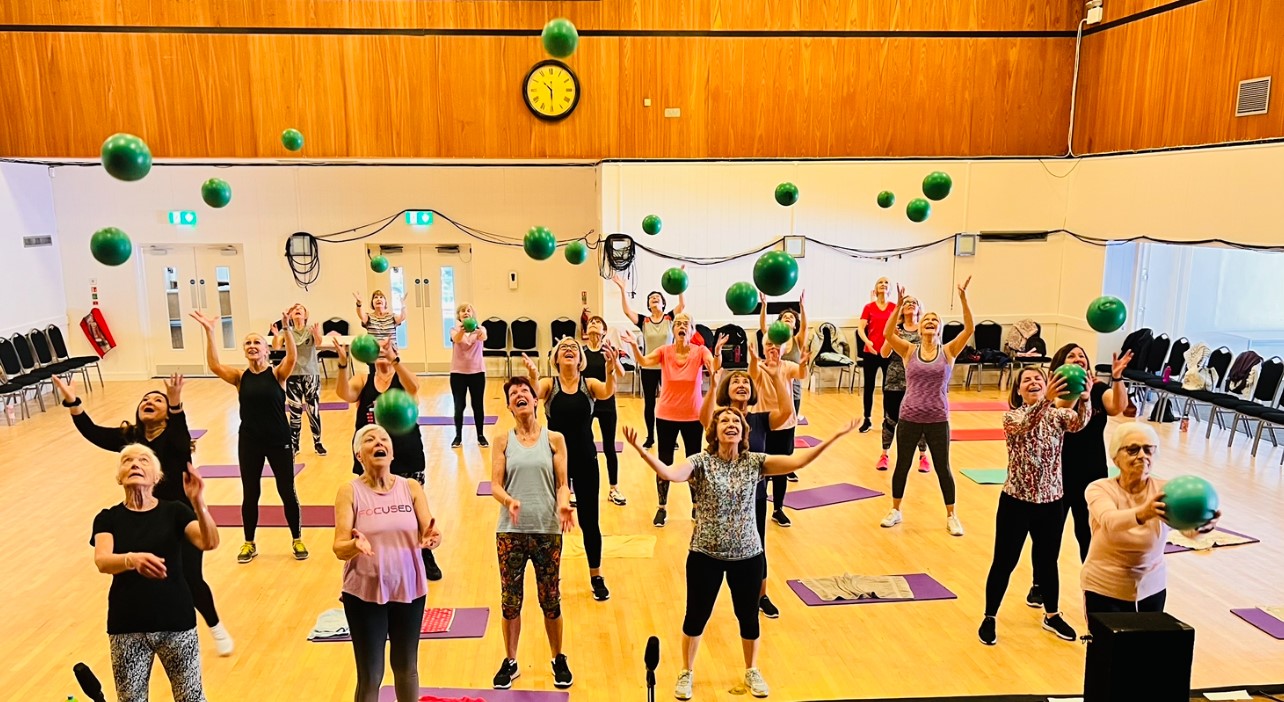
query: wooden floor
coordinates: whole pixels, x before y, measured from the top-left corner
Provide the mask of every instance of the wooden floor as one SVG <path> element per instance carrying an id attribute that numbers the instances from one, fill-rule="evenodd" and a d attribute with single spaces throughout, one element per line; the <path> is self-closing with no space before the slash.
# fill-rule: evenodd
<path id="1" fill-rule="evenodd" d="M 1022 603 L 1031 576 L 1027 557 L 1018 569 L 1000 617 L 999 646 L 985 648 L 976 638 L 993 538 L 993 515 L 1000 489 L 958 478 L 959 512 L 968 534 L 960 539 L 947 535 L 936 475 L 911 474 L 903 525 L 887 531 L 877 525 L 889 506 L 886 497 L 793 513 L 792 529 L 769 525 L 770 591 L 783 616 L 763 622 L 762 669 L 776 700 L 1078 692 L 1082 681 L 1084 648 L 1055 638 L 1038 627 L 1038 614 Z M 109 578 L 95 572 L 88 542 L 93 515 L 122 498 L 112 476 L 115 458 L 80 439 L 64 409 L 56 408 L 0 432 L 0 495 L 5 563 L 0 579 L 6 605 L 0 621 L 0 688 L 10 700 L 59 700 L 76 693 L 71 666 L 82 660 L 110 682 L 105 616 Z M 1194 686 L 1284 682 L 1284 645 L 1236 619 L 1228 609 L 1284 603 L 1279 575 L 1284 556 L 1280 451 L 1268 444 L 1254 461 L 1243 438 L 1228 450 L 1224 430 L 1205 442 L 1202 424 L 1181 435 L 1175 425 L 1161 425 L 1160 477 L 1192 472 L 1210 478 L 1223 497 L 1224 526 L 1259 537 L 1261 544 L 1170 556 L 1169 612 L 1197 629 Z M 200 626 L 207 694 L 210 700 L 349 700 L 355 677 L 348 644 L 310 644 L 305 639 L 319 611 L 338 606 L 340 563 L 330 554 L 331 529 L 304 530 L 313 558 L 301 563 L 291 559 L 286 529 L 260 529 L 260 557 L 248 566 L 234 562 L 241 530 L 224 529 L 222 548 L 207 556 L 205 569 L 221 614 L 238 647 L 232 658 L 216 658 L 207 628 Z M 628 507 L 601 506 L 604 534 L 654 534 L 658 539 L 654 560 L 606 560 L 604 571 L 613 596 L 606 604 L 591 600 L 585 561 L 568 559 L 562 566 L 566 648 L 575 677 L 572 700 L 644 699 L 643 646 L 651 634 L 663 640 L 657 699 L 671 699 L 684 599 L 683 565 L 690 535 L 688 490 L 676 486 L 669 525 L 660 531 L 650 526 L 655 504 L 653 477 L 638 458 L 625 454 L 620 470 Z M 446 578 L 430 587 L 429 606 L 492 607 L 485 638 L 424 642 L 419 653 L 423 685 L 486 689 L 503 655 L 498 619 L 498 580 L 493 541 L 498 505 L 473 493 L 489 472 L 488 452 L 477 449 L 470 428 L 464 449 L 450 450 L 451 429 L 425 427 L 431 502 L 445 541 L 437 553 Z M 846 572 L 869 574 L 928 572 L 960 596 L 954 601 L 807 608 L 786 588 L 785 579 Z M 184 399 L 192 427 L 210 430 L 199 442 L 196 464 L 234 464 L 236 416 L 233 391 L 217 380 L 191 380 Z M 744 700 L 731 692 L 742 674 L 736 624 L 724 592 L 697 660 L 696 700 Z M 352 412 L 323 412 L 326 459 L 305 450 L 297 489 L 304 505 L 331 505 L 338 485 L 349 479 Z M 877 431 L 853 437 L 805 471 L 793 490 L 847 481 L 890 492 L 890 474 L 875 471 Z M 527 626 L 521 645 L 519 689 L 553 690 L 532 582 L 528 581 Z M 805 396 L 802 410 L 812 423 L 799 432 L 821 437 L 860 410 L 860 396 L 831 390 Z M 142 391 L 161 386 L 158 382 L 115 382 L 85 397 L 85 407 L 99 423 L 110 424 L 131 416 Z M 1072 624 L 1083 631 L 1075 547 L 1068 537 L 1061 560 L 1063 608 Z M 1005 466 L 1003 442 L 953 443 L 954 469 Z M 423 412 L 446 415 L 451 407 L 445 378 L 426 379 Z M 210 504 L 240 504 L 238 480 L 210 480 Z M 1000 427 L 998 412 L 955 412 L 956 428 Z M 512 426 L 493 379 L 486 392 L 487 411 L 502 418 L 492 434 Z M 621 400 L 622 423 L 640 425 L 641 401 L 629 396 Z M 153 700 L 172 699 L 157 665 Z M 954 399 L 997 399 L 990 391 L 952 393 Z M 264 481 L 264 502 L 279 503 L 270 481 Z M 328 384 L 322 400 L 335 398 Z"/>

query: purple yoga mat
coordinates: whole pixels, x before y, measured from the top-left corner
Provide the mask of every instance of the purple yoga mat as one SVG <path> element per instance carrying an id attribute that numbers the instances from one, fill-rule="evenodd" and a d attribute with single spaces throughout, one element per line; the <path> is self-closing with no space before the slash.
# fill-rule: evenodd
<path id="1" fill-rule="evenodd" d="M 799 426 L 806 426 L 810 423 L 806 417 L 802 417 L 797 420 L 796 424 Z"/>
<path id="2" fill-rule="evenodd" d="M 427 415 L 419 417 L 418 422 L 419 426 L 454 426 L 454 419 L 450 416 L 437 416 Z M 487 415 L 484 419 L 484 425 L 493 425 L 497 423 L 499 417 L 491 415 Z M 465 426 L 473 426 L 473 417 L 467 416 L 464 422 Z"/>
<path id="3" fill-rule="evenodd" d="M 349 409 L 349 404 L 345 402 L 320 402 L 318 406 L 319 411 L 343 411 Z"/>
<path id="4" fill-rule="evenodd" d="M 332 505 L 302 505 L 301 509 L 302 527 L 335 527 L 335 511 Z M 209 510 L 217 525 L 221 527 L 243 527 L 240 505 L 217 505 L 210 506 Z M 285 517 L 283 507 L 279 505 L 260 505 L 258 527 L 288 527 Z"/>
<path id="5" fill-rule="evenodd" d="M 483 481 L 479 483 L 476 493 L 477 496 L 492 496 L 493 493 L 490 481 Z"/>
<path id="6" fill-rule="evenodd" d="M 238 465 L 208 465 L 198 467 L 198 471 L 203 478 L 236 478 L 240 476 L 240 470 Z M 265 464 L 262 469 L 262 477 L 272 477 L 273 475 L 270 466 Z M 304 468 L 306 464 L 300 463 L 294 463 L 294 475 L 298 475 Z"/>
<path id="7" fill-rule="evenodd" d="M 456 608 L 454 618 L 448 630 L 444 632 L 421 634 L 420 640 L 438 639 L 479 638 L 484 637 L 489 615 L 489 608 L 482 607 L 478 608 Z M 315 643 L 338 642 L 350 642 L 352 638 L 345 636 L 314 640 Z M 395 700 L 395 696 L 389 699 Z"/>
<path id="8" fill-rule="evenodd" d="M 952 429 L 950 437 L 951 441 L 1002 441 L 1006 439 L 1004 429 L 1000 428 L 984 428 L 982 429 Z"/>
<path id="9" fill-rule="evenodd" d="M 623 442 L 618 441 L 614 443 L 616 453 L 622 453 L 624 450 L 624 446 Z M 595 442 L 596 450 L 600 452 L 604 451 L 604 444 L 600 441 Z"/>
<path id="10" fill-rule="evenodd" d="M 795 436 L 794 448 L 799 449 L 813 448 L 821 443 L 821 440 L 811 436 L 804 436 Z"/>
<path id="11" fill-rule="evenodd" d="M 809 606 L 818 606 L 923 601 L 957 599 L 957 596 L 940 583 L 927 574 L 919 573 L 917 574 L 903 574 L 915 596 L 912 600 L 900 599 L 868 599 L 825 601 L 805 586 L 798 580 L 788 580 L 787 584 L 804 603 Z"/>
<path id="12" fill-rule="evenodd" d="M 1256 608 L 1249 608 L 1245 609 L 1233 609 L 1229 611 L 1275 639 L 1284 640 L 1284 622 L 1263 610 Z"/>
<path id="13" fill-rule="evenodd" d="M 189 432 L 192 440 L 196 440 L 200 438 L 206 434 L 208 430 L 202 429 L 190 429 Z"/>
<path id="14" fill-rule="evenodd" d="M 481 699 L 487 702 L 568 702 L 570 698 L 569 692 L 549 691 L 442 688 L 420 688 L 420 696 L 431 695 L 446 699 L 463 697 Z M 396 698 L 394 688 L 390 686 L 385 686 L 380 689 L 379 702 L 395 702 Z"/>
<path id="15" fill-rule="evenodd" d="M 1165 543 L 1164 554 L 1187 552 L 1195 550 L 1187 547 L 1171 543 Z M 1251 543 L 1259 543 L 1260 539 L 1219 527 L 1215 530 L 1246 539 L 1251 539 Z M 1215 546 L 1212 548 L 1226 548 L 1223 546 Z M 1250 544 L 1234 544 L 1237 546 Z"/>
<path id="16" fill-rule="evenodd" d="M 847 483 L 837 484 L 787 492 L 783 506 L 796 510 L 801 510 L 819 507 L 882 496 L 884 493 Z"/>

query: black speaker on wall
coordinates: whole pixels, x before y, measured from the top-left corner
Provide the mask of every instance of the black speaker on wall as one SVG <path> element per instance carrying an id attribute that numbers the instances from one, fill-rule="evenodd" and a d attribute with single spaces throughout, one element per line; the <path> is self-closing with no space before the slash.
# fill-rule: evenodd
<path id="1" fill-rule="evenodd" d="M 1087 647 L 1084 687 L 1084 702 L 1132 702 L 1139 699 L 1148 702 L 1189 702 L 1194 639 L 1194 629 L 1166 613 L 1101 613 L 1089 615 L 1088 622 L 1091 639 Z"/>

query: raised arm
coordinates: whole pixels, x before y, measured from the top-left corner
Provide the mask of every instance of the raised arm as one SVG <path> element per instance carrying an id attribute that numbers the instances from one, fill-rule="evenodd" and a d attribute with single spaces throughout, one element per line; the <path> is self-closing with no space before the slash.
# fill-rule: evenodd
<path id="1" fill-rule="evenodd" d="M 966 346 L 974 331 L 974 323 L 971 309 L 967 297 L 966 291 L 971 279 L 971 275 L 958 287 L 960 303 L 962 308 L 964 328 L 961 333 L 944 347 L 947 354 L 951 359 L 956 358 Z"/>
<path id="2" fill-rule="evenodd" d="M 528 378 L 533 386 L 537 399 L 542 400 L 546 400 L 551 396 L 554 382 L 561 382 L 554 378 L 541 378 L 539 374 L 539 370 L 535 362 L 523 353 L 522 361 L 527 371 Z"/>
<path id="3" fill-rule="evenodd" d="M 804 348 L 808 335 L 808 321 L 805 303 L 805 290 L 800 294 L 799 305 L 799 329 L 793 340 L 796 345 L 800 348 Z"/>
<path id="4" fill-rule="evenodd" d="M 618 363 L 618 354 L 608 346 L 603 346 L 603 352 L 605 364 L 609 370 L 606 374 L 605 382 L 594 379 L 589 379 L 588 384 L 589 389 L 596 400 L 605 400 L 612 397 L 616 391 L 616 374 L 613 370 Z"/>
<path id="5" fill-rule="evenodd" d="M 335 532 L 332 549 L 337 558 L 343 561 L 348 561 L 360 555 L 373 556 L 373 551 L 366 537 L 354 528 L 353 489 L 351 482 L 344 482 L 340 487 L 336 495 L 335 512 Z"/>
<path id="6" fill-rule="evenodd" d="M 335 388 L 337 395 L 346 402 L 351 403 L 358 402 L 361 388 L 365 383 L 359 379 L 354 377 L 350 370 L 351 360 L 348 355 L 346 347 L 336 342 L 335 346 L 338 357 L 338 375 Z"/>
<path id="7" fill-rule="evenodd" d="M 358 319 L 360 324 L 364 329 L 368 324 L 369 315 L 363 311 L 363 302 L 360 296 L 354 292 L 353 295 L 355 302 L 355 307 Z"/>
<path id="8" fill-rule="evenodd" d="M 775 368 L 766 373 L 769 382 L 773 384 L 775 395 L 778 400 L 768 416 L 769 427 L 774 431 L 781 428 L 793 417 L 792 392 L 784 361 L 780 361 Z"/>
<path id="9" fill-rule="evenodd" d="M 858 421 L 852 420 L 835 434 L 818 445 L 813 449 L 795 453 L 791 455 L 769 455 L 764 458 L 763 477 L 785 475 L 803 469 L 815 460 L 835 442 L 855 429 L 858 425 Z"/>
<path id="10" fill-rule="evenodd" d="M 400 362 L 399 357 L 391 339 L 386 339 L 380 342 L 380 355 L 391 363 L 398 379 L 399 379 L 404 390 L 413 397 L 417 397 L 419 389 L 419 384 L 416 376 Z"/>
<path id="11" fill-rule="evenodd" d="M 1127 368 L 1133 357 L 1131 350 L 1128 350 L 1122 358 L 1112 353 L 1112 369 L 1109 389 L 1103 396 L 1102 401 L 1108 416 L 1117 416 L 1123 413 L 1128 405 L 1128 398 L 1126 386 L 1123 382 L 1123 373 Z"/>
<path id="12" fill-rule="evenodd" d="M 640 367 L 655 367 L 661 364 L 660 353 L 660 349 L 656 349 L 647 354 L 642 354 L 636 340 L 635 335 L 629 334 L 621 337 L 632 349 L 634 358 Z"/>
<path id="13" fill-rule="evenodd" d="M 628 444 L 632 446 L 648 465 L 659 477 L 672 482 L 685 482 L 690 478 L 693 468 L 689 457 L 681 462 L 671 466 L 666 465 L 655 456 L 644 449 L 638 440 L 637 432 L 631 427 L 626 426 L 623 430 L 624 436 Z"/>
<path id="14" fill-rule="evenodd" d="M 913 345 L 896 334 L 896 328 L 901 317 L 900 310 L 905 297 L 904 287 L 898 284 L 897 288 L 898 296 L 897 303 L 893 308 L 884 329 L 885 344 L 904 359 L 913 351 Z"/>
<path id="15" fill-rule="evenodd" d="M 681 314 L 685 309 L 685 292 L 678 294 L 678 302 L 672 312 L 673 315 Z M 681 270 L 685 271 L 686 265 L 684 264 L 680 266 Z"/>
<path id="16" fill-rule="evenodd" d="M 61 395 L 64 405 L 73 405 L 68 408 L 71 414 L 74 425 L 81 435 L 95 446 L 108 451 L 119 452 L 127 443 L 119 427 L 105 427 L 96 425 L 84 411 L 80 401 L 77 397 L 70 381 L 65 381 L 60 377 L 56 375 L 50 378 Z"/>
<path id="17" fill-rule="evenodd" d="M 716 364 L 711 360 L 705 364 L 711 379 L 709 387 L 702 400 L 700 416 L 700 421 L 702 426 L 707 427 L 712 420 L 713 413 L 717 407 L 716 396 L 719 384 L 719 376 Z M 719 340 L 725 340 L 725 334 Z"/>
<path id="18" fill-rule="evenodd" d="M 189 315 L 204 328 L 206 343 L 206 362 L 211 371 L 218 377 L 231 385 L 239 387 L 240 375 L 236 370 L 221 363 L 218 358 L 218 350 L 213 335 L 215 320 L 199 311 L 194 311 Z"/>
<path id="19" fill-rule="evenodd" d="M 396 324 L 401 324 L 406 320 L 408 312 L 408 308 L 406 304 L 407 294 L 403 293 L 401 296 L 401 305 L 400 303 L 401 310 L 394 319 Z"/>
<path id="20" fill-rule="evenodd" d="M 319 348 L 323 343 L 323 333 L 322 335 L 320 324 L 314 323 L 310 326 L 310 331 L 313 341 L 314 348 Z"/>
<path id="21" fill-rule="evenodd" d="M 285 340 L 285 356 L 274 371 L 275 376 L 280 383 L 285 383 L 295 366 L 297 359 L 297 347 L 288 313 L 283 313 L 282 322 L 282 336 Z"/>
<path id="22" fill-rule="evenodd" d="M 766 297 L 764 293 L 760 292 L 759 297 L 759 306 L 760 310 L 759 319 L 759 332 L 764 335 L 767 333 L 767 310 Z"/>
<path id="23" fill-rule="evenodd" d="M 204 495 L 204 482 L 198 471 L 189 463 L 183 477 L 183 485 L 184 491 L 191 503 L 196 516 L 196 520 L 186 525 L 184 532 L 189 542 L 197 548 L 203 551 L 210 551 L 216 549 L 220 542 L 218 528 L 207 507 Z"/>
<path id="24" fill-rule="evenodd" d="M 628 300 L 628 295 L 625 286 L 623 278 L 617 274 L 612 276 L 612 280 L 616 285 L 620 292 L 620 296 L 623 313 L 630 322 L 640 327 L 640 316 L 631 307 Z"/>

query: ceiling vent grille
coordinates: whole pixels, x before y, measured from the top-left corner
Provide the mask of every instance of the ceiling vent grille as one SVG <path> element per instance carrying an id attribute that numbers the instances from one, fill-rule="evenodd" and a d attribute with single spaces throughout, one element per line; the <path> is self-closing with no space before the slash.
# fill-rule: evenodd
<path id="1" fill-rule="evenodd" d="M 47 247 L 52 245 L 52 236 L 48 235 L 39 235 L 35 236 L 23 236 L 23 244 L 24 248 L 43 247 Z"/>
<path id="2" fill-rule="evenodd" d="M 1271 81 L 1271 77 L 1264 77 L 1241 81 L 1238 85 L 1235 116 L 1240 117 L 1266 114 L 1268 110 Z"/>

